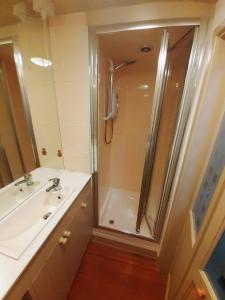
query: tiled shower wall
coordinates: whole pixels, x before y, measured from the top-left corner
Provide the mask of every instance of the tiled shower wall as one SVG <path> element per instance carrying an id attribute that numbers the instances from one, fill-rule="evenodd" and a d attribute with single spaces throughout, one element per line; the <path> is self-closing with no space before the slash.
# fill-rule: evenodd
<path id="1" fill-rule="evenodd" d="M 168 3 L 164 4 L 151 4 L 139 6 L 125 7 L 122 13 L 121 8 L 103 9 L 86 13 L 69 14 L 58 16 L 51 18 L 50 22 L 51 42 L 52 54 L 55 65 L 55 83 L 59 112 L 61 133 L 64 155 L 65 167 L 77 171 L 90 172 L 90 150 L 89 101 L 88 58 L 88 27 L 86 17 L 87 15 L 89 25 L 109 24 L 116 23 L 159 19 L 158 11 L 161 18 L 171 18 L 171 9 L 168 13 Z M 49 148 L 55 152 L 55 148 L 60 146 L 58 134 L 49 136 L 49 131 L 57 133 L 56 126 L 56 122 L 49 122 L 49 128 L 40 122 L 43 116 L 41 114 L 41 119 L 37 117 L 36 123 L 38 138 L 36 138 L 40 146 L 47 144 Z M 193 3 L 191 4 L 180 4 L 175 6 L 172 10 L 175 18 L 178 15 L 183 17 L 204 16 L 209 15 L 211 11 L 211 7 Z M 32 78 L 33 82 L 29 81 L 30 90 L 34 88 L 37 92 L 34 97 L 36 103 L 41 110 L 41 106 L 44 99 L 41 86 L 49 80 L 49 94 L 47 98 L 54 102 L 53 88 L 50 85 L 52 84 L 47 76 L 43 76 L 40 72 Z M 19 43 L 24 44 L 24 53 L 29 54 L 28 47 L 37 50 L 42 43 L 38 42 L 41 38 L 35 30 L 34 31 L 30 23 L 27 27 L 30 42 L 25 44 L 19 38 Z M 13 25 L 0 29 L 0 37 L 16 36 L 20 30 L 18 25 Z M 41 157 L 41 165 L 56 165 L 61 166 L 61 160 L 48 161 L 53 157 L 50 155 Z M 44 113 L 49 117 L 52 112 L 52 106 L 49 104 L 49 110 Z M 120 11 L 121 21 L 115 12 L 115 9 Z M 41 85 L 36 84 L 40 79 Z M 26 71 L 30 71 L 30 64 Z M 53 148 L 52 140 L 55 140 Z"/>
<path id="2" fill-rule="evenodd" d="M 145 155 L 150 116 L 155 77 L 156 63 L 152 67 L 153 71 L 150 72 L 137 63 L 118 71 L 115 75 L 115 88 L 118 98 L 119 107 L 117 116 L 114 122 L 113 136 L 111 144 L 106 144 L 104 140 L 105 130 L 105 123 L 104 119 L 107 94 L 107 82 L 109 74 L 109 66 L 108 62 L 109 56 L 102 40 L 99 37 L 99 71 L 100 75 L 99 98 L 99 206 L 102 207 L 109 188 L 119 189 L 136 193 L 139 193 L 141 184 Z M 108 122 L 108 140 L 110 136 L 110 122 Z"/>
<path id="3" fill-rule="evenodd" d="M 102 23 L 106 24 L 136 21 L 142 21 L 148 19 L 158 19 L 159 3 L 140 6 L 124 7 L 124 13 L 120 9 L 122 21 L 119 19 L 119 15 L 115 13 L 113 8 L 91 11 L 87 13 L 81 13 L 67 14 L 51 18 L 50 25 L 52 55 L 55 66 L 55 80 L 57 99 L 59 111 L 60 126 L 64 156 L 65 167 L 77 171 L 86 172 L 90 172 L 90 123 L 89 119 L 90 113 L 90 109 L 88 67 L 88 25 L 98 25 Z M 160 6 L 161 18 L 171 18 L 171 12 L 172 10 L 175 17 L 180 16 L 185 17 L 189 17 L 201 15 L 209 15 L 211 11 L 210 4 L 206 7 L 198 3 L 193 6 L 193 4 L 182 4 L 176 5 L 168 14 L 168 4 Z M 138 8 L 138 15 L 136 14 Z"/>

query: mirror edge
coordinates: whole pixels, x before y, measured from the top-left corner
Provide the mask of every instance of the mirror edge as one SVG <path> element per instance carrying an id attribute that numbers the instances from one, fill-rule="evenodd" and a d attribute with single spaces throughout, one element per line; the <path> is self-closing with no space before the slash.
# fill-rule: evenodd
<path id="1" fill-rule="evenodd" d="M 15 37 L 6 37 L 8 38 L 4 38 L 0 39 L 0 46 L 6 44 L 10 44 L 12 45 L 14 60 L 16 68 L 17 75 L 22 99 L 25 117 L 26 124 L 27 128 L 29 134 L 33 152 L 37 168 L 40 167 L 40 162 L 38 154 L 37 146 L 35 138 L 32 120 L 30 110 L 28 98 L 26 91 L 25 84 L 24 86 L 23 66 L 22 57 L 20 53 L 19 49 L 17 45 L 17 38 Z"/>

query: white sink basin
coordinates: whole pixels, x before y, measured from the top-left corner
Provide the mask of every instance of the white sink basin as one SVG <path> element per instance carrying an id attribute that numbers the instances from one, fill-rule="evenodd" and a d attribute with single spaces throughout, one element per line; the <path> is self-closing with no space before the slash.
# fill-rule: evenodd
<path id="1" fill-rule="evenodd" d="M 4 254 L 13 258 L 18 259 L 23 252 L 36 236 L 51 218 L 58 209 L 70 194 L 72 191 L 71 187 L 66 188 L 64 186 L 61 191 L 55 192 L 46 192 L 44 189 L 26 201 L 0 222 L 0 253 Z"/>
<path id="2" fill-rule="evenodd" d="M 0 193 L 0 219 L 2 218 L 10 212 L 10 211 L 21 203 L 30 195 L 34 192 L 35 192 L 35 187 L 38 183 L 35 184 L 29 187 L 24 184 L 19 187 L 14 187 L 16 186 L 12 185 L 11 186 Z"/>
<path id="3" fill-rule="evenodd" d="M 0 220 L 2 219 L 22 203 L 30 196 L 42 188 L 47 182 L 49 178 L 59 176 L 62 172 L 62 170 L 59 170 L 47 168 L 38 168 L 31 172 L 33 178 L 34 184 L 30 186 L 28 186 L 24 183 L 18 186 L 15 186 L 15 182 L 22 180 L 22 178 L 20 178 L 14 182 L 1 189 L 0 194 Z"/>

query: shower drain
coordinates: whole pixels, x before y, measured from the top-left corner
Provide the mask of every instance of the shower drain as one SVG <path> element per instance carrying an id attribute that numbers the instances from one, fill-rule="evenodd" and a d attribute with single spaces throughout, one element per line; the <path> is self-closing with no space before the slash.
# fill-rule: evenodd
<path id="1" fill-rule="evenodd" d="M 109 224 L 114 224 L 114 220 L 110 219 L 109 222 Z"/>

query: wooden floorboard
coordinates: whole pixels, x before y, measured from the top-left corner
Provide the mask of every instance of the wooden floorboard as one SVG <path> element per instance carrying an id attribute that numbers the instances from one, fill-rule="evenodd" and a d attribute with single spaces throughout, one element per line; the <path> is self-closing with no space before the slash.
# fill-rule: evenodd
<path id="1" fill-rule="evenodd" d="M 97 243 L 91 242 L 88 247 L 77 276 L 74 282 L 68 299 L 71 300 L 139 300 L 164 300 L 166 287 L 166 276 L 159 273 L 156 268 L 155 263 L 152 259 L 125 252 L 125 251 L 110 247 Z"/>

